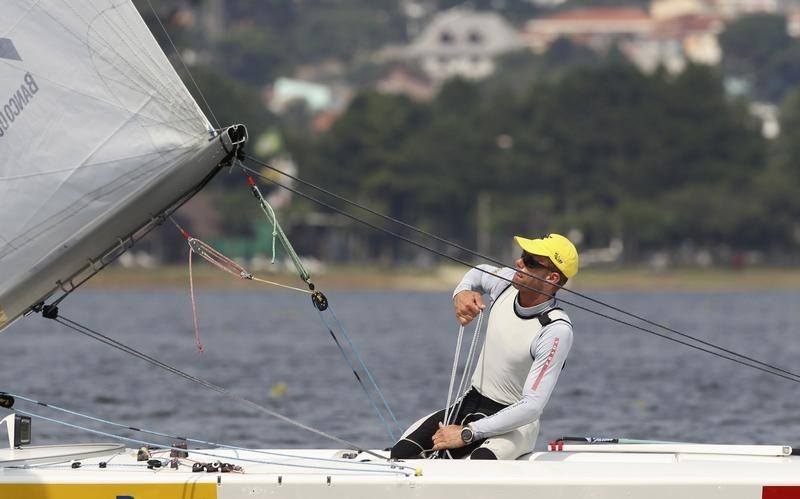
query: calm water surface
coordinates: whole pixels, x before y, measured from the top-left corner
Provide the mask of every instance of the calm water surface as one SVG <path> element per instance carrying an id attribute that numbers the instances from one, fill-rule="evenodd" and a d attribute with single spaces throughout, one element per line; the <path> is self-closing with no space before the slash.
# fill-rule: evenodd
<path id="1" fill-rule="evenodd" d="M 191 374 L 199 376 L 301 422 L 368 447 L 388 447 L 388 435 L 306 295 L 267 291 L 201 291 L 198 300 L 205 354 L 196 353 L 189 298 L 183 290 L 112 291 L 85 290 L 63 303 L 62 314 Z M 635 330 L 566 305 L 575 325 L 576 339 L 565 370 L 542 418 L 542 429 L 537 448 L 562 435 L 612 436 L 721 443 L 800 443 L 800 388 L 797 384 Z M 41 317 L 27 317 L 0 335 L 0 389 L 121 423 L 225 444 L 261 447 L 337 447 L 332 442 L 276 420 Z M 448 293 L 349 291 L 333 291 L 328 294 L 336 314 L 376 378 L 402 427 L 445 404 L 457 330 Z M 792 371 L 799 371 L 800 291 L 763 293 L 605 292 L 590 295 L 670 327 Z M 34 444 L 109 440 L 39 419 L 34 422 Z M 19 408 L 105 431 L 115 429 L 20 402 Z M 278 383 L 285 383 L 286 394 L 275 397 L 269 392 Z M 153 437 L 115 431 L 119 434 L 156 441 Z"/>

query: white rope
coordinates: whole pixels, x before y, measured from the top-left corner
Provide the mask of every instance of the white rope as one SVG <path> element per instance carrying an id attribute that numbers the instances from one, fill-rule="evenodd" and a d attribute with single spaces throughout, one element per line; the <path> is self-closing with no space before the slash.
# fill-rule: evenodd
<path id="1" fill-rule="evenodd" d="M 457 414 L 460 410 L 463 399 L 466 394 L 468 387 L 468 381 L 471 375 L 474 371 L 475 365 L 477 358 L 475 354 L 479 340 L 482 324 L 484 317 L 483 312 L 480 312 L 476 322 L 475 329 L 465 363 L 464 368 L 457 393 L 459 397 L 455 408 L 451 411 L 451 415 Z"/>
<path id="2" fill-rule="evenodd" d="M 472 371 L 471 365 L 478 341 L 483 319 L 483 311 L 479 313 L 465 364 L 458 387 L 455 392 L 453 391 L 456 374 L 461 352 L 461 347 L 465 328 L 462 324 L 459 329 L 456 348 L 454 355 L 448 391 L 447 400 L 445 407 L 444 420 L 443 424 L 448 425 L 452 423 L 451 419 L 455 417 L 459 410 L 465 394 L 466 382 L 468 376 Z M 448 458 L 453 459 L 449 449 L 444 451 Z M 451 402 L 455 396 L 456 402 L 451 409 Z M 434 453 L 429 458 L 434 458 L 438 455 Z"/>
<path id="3" fill-rule="evenodd" d="M 444 415 L 444 424 L 447 425 L 450 423 L 450 418 L 452 415 L 450 409 L 453 392 L 453 387 L 455 379 L 460 353 L 462 340 L 465 327 L 462 325 L 459 329 L 456 348 L 454 355 L 449 384 L 447 398 Z"/>

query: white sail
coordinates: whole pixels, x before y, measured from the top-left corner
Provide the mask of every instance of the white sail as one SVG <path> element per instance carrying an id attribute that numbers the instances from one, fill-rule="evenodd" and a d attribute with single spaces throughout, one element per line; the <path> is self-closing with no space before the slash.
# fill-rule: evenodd
<path id="1" fill-rule="evenodd" d="M 209 147 L 211 127 L 129 0 L 14 0 L 0 5 L 0 328 L 30 308 L 108 248 L 162 210 L 212 170 L 226 153 L 218 142 Z M 168 183 L 167 178 L 190 164 L 195 170 Z"/>

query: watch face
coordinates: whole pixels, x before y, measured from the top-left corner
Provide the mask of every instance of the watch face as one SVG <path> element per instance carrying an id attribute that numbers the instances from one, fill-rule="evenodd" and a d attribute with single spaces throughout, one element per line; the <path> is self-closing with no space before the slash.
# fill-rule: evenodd
<path id="1" fill-rule="evenodd" d="M 468 427 L 466 427 L 462 429 L 461 433 L 461 437 L 463 441 L 467 444 L 471 443 L 474 437 L 473 431 Z"/>

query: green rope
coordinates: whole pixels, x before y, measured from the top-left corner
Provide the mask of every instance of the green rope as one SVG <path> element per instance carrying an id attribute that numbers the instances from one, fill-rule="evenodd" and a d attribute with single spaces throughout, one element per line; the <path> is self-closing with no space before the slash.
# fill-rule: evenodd
<path id="1" fill-rule="evenodd" d="M 248 176 L 248 181 L 254 194 L 257 199 L 262 210 L 273 227 L 272 254 L 272 263 L 275 263 L 276 247 L 276 239 L 278 239 L 295 266 L 302 279 L 310 285 L 310 275 L 303 265 L 300 259 L 279 224 L 273 208 L 269 204 L 264 198 L 251 176 Z"/>

